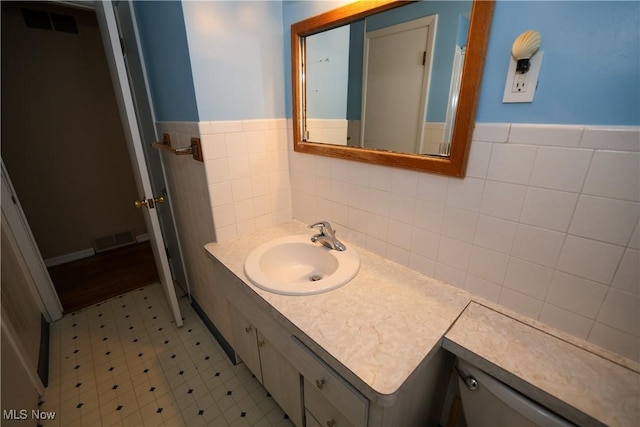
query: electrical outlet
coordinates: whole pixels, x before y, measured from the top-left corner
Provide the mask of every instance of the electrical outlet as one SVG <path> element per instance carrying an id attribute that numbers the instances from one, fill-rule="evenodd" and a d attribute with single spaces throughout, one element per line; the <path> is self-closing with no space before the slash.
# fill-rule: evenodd
<path id="1" fill-rule="evenodd" d="M 511 91 L 515 93 L 527 92 L 530 86 L 528 83 L 528 73 L 518 73 L 516 72 L 513 79 L 513 83 Z"/>
<path id="2" fill-rule="evenodd" d="M 517 61 L 511 56 L 504 90 L 503 99 L 503 103 L 522 103 L 533 102 L 536 89 L 543 56 L 543 52 L 539 50 L 530 60 L 530 67 L 527 73 L 516 73 L 516 67 Z"/>

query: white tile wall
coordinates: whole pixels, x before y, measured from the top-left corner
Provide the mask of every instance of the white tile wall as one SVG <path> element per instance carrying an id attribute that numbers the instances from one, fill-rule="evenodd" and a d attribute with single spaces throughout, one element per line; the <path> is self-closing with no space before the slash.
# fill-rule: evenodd
<path id="1" fill-rule="evenodd" d="M 199 122 L 199 129 L 205 160 L 204 168 L 207 182 L 216 240 L 222 241 L 253 232 L 260 227 L 273 225 L 291 219 L 290 184 L 287 147 L 289 142 L 286 120 L 281 119 L 261 120 Z"/>
<path id="2" fill-rule="evenodd" d="M 177 227 L 179 240 L 191 293 L 195 296 L 198 302 L 204 306 L 209 296 L 207 292 L 212 267 L 206 257 L 202 248 L 207 243 L 215 239 L 207 181 L 204 164 L 195 160 L 190 156 L 177 156 L 163 152 L 162 157 L 170 200 Z M 184 122 L 157 122 L 156 126 L 159 134 L 169 133 L 173 144 L 177 147 L 190 146 L 190 137 L 199 136 L 198 123 Z M 220 187 L 220 193 L 227 193 L 231 190 Z"/>
<path id="3" fill-rule="evenodd" d="M 583 193 L 598 196 L 634 201 L 640 201 L 640 191 L 638 191 L 637 182 L 629 177 L 637 177 L 640 172 L 640 153 L 627 152 L 603 151 L 596 151 L 583 188 Z"/>
<path id="4" fill-rule="evenodd" d="M 640 128 L 620 127 L 507 124 L 478 124 L 475 129 L 466 179 L 459 179 L 290 152 L 291 162 L 293 217 L 303 222 L 329 220 L 344 238 L 409 267 L 441 279 L 528 316 L 636 360 L 640 360 L 640 241 Z"/>
<path id="5" fill-rule="evenodd" d="M 342 120 L 336 119 L 307 119 L 306 130 L 308 133 L 308 139 L 311 141 L 322 141 L 337 145 L 347 145 L 348 129 L 348 122 L 346 119 Z"/>
<path id="6" fill-rule="evenodd" d="M 184 190 L 191 213 L 178 220 L 180 229 L 205 230 L 220 241 L 293 218 L 308 223 L 322 219 L 332 222 L 340 237 L 425 274 L 430 275 L 635 360 L 640 360 L 640 128 L 625 127 L 477 124 L 465 180 L 293 152 L 290 145 L 291 124 L 283 120 L 240 121 L 160 124 L 176 134 L 175 140 L 187 145 L 190 136 L 201 135 L 206 163 L 187 162 L 192 172 L 180 170 L 170 164 L 169 180 Z M 194 248 L 189 256 L 202 258 L 200 235 L 189 238 Z M 200 266 L 193 274 L 205 281 L 206 267 Z"/>
<path id="7" fill-rule="evenodd" d="M 191 293 L 206 312 L 219 330 L 229 340 L 231 336 L 226 311 L 226 302 L 216 294 L 211 280 L 213 267 L 203 248 L 208 242 L 225 240 L 276 223 L 291 219 L 291 203 L 287 148 L 288 133 L 285 120 L 252 120 L 244 121 L 188 122 L 160 122 L 156 123 L 159 134 L 168 132 L 175 147 L 190 146 L 190 137 L 201 137 L 205 163 L 196 161 L 190 156 L 175 156 L 164 152 L 163 159 L 169 193 L 175 217 Z"/>

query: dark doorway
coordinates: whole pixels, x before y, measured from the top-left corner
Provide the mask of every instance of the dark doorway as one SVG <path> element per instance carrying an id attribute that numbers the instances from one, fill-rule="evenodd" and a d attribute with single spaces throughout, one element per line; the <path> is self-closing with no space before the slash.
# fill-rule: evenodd
<path id="1" fill-rule="evenodd" d="M 138 196 L 95 12 L 40 2 L 2 2 L 2 158 L 10 175 L 40 252 L 47 265 L 56 265 L 49 270 L 64 311 L 69 312 L 157 281 L 157 272 L 149 242 L 140 243 L 91 256 L 93 243 L 107 236 L 129 233 L 133 242 L 148 238 L 142 214 L 134 208 L 133 202 Z"/>

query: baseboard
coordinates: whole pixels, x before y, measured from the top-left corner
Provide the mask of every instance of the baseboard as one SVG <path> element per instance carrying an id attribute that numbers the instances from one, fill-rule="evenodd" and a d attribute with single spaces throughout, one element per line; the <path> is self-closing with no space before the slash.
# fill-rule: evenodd
<path id="1" fill-rule="evenodd" d="M 204 311 L 192 296 L 191 300 L 191 304 L 195 311 L 204 323 L 207 328 L 221 346 L 223 350 L 229 358 L 231 362 L 235 365 L 239 363 L 239 361 L 233 348 L 225 339 L 212 322 Z"/>
<path id="2" fill-rule="evenodd" d="M 54 257 L 48 258 L 44 260 L 46 267 L 51 267 L 62 264 L 94 256 L 96 252 L 93 247 L 86 249 L 70 253 Z M 149 233 L 137 235 L 136 234 L 135 239 L 137 243 L 144 242 L 150 240 Z"/>
<path id="3" fill-rule="evenodd" d="M 95 249 L 91 248 L 86 249 L 70 253 L 54 257 L 48 258 L 44 261 L 46 267 L 50 267 L 74 261 L 90 257 L 95 255 Z"/>

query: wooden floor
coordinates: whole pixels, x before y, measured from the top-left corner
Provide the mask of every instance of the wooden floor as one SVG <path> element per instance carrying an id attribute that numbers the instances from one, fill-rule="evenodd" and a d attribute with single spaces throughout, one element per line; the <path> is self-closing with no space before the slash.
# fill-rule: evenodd
<path id="1" fill-rule="evenodd" d="M 143 242 L 95 255 L 91 257 L 48 268 L 51 277 L 59 297 L 65 313 L 69 313 L 152 283 L 157 283 L 159 280 L 151 247 L 149 242 Z"/>

